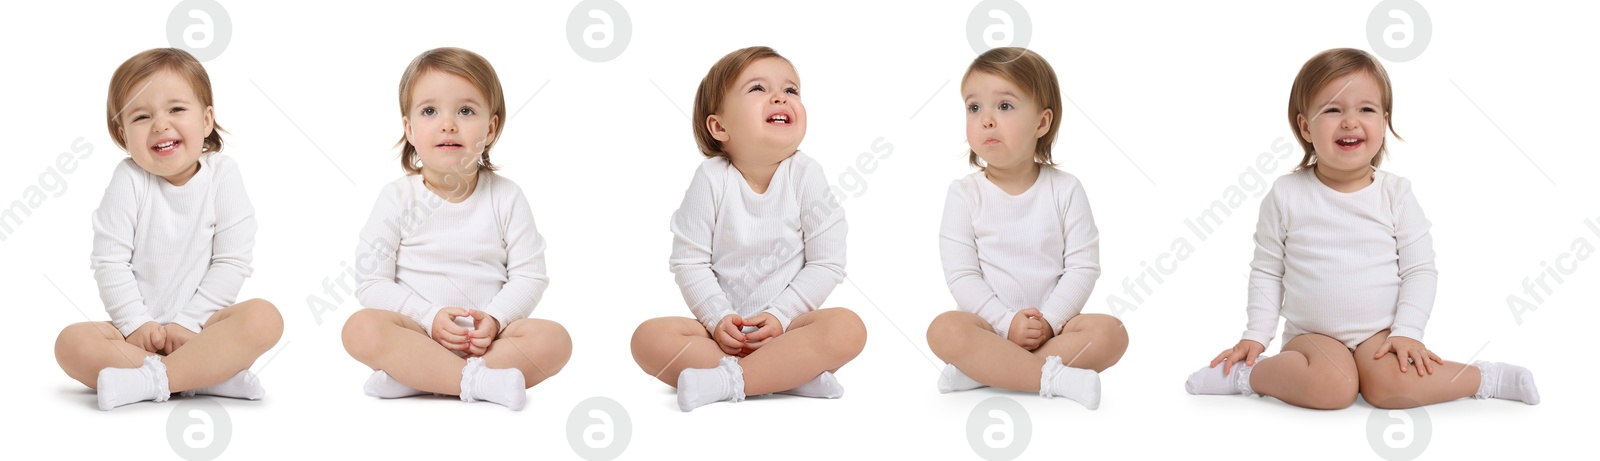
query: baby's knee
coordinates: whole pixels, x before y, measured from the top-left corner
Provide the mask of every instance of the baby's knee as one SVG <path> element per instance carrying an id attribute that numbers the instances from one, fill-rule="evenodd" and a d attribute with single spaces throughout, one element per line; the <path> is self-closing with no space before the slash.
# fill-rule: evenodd
<path id="1" fill-rule="evenodd" d="M 1307 401 L 1305 406 L 1316 409 L 1334 410 L 1346 408 L 1354 404 L 1359 392 L 1359 387 L 1353 376 L 1346 378 L 1335 374 L 1322 376 L 1312 381 L 1307 387 Z"/>
<path id="2" fill-rule="evenodd" d="M 342 341 L 347 352 L 358 359 L 366 358 L 368 353 L 374 349 L 382 323 L 386 320 L 383 311 L 371 309 L 362 309 L 351 315 L 345 322 L 341 332 Z"/>
<path id="3" fill-rule="evenodd" d="M 101 334 L 90 321 L 70 324 L 61 331 L 55 343 L 54 350 L 58 362 L 62 364 L 82 354 L 91 341 Z"/>
<path id="4" fill-rule="evenodd" d="M 1089 334 L 1091 340 L 1098 344 L 1102 344 L 1106 347 L 1121 349 L 1126 349 L 1129 340 L 1126 328 L 1119 319 L 1105 314 L 1083 314 L 1079 317 L 1085 317 L 1086 323 L 1083 331 Z"/>
<path id="5" fill-rule="evenodd" d="M 244 318 L 246 324 L 250 325 L 249 331 L 261 337 L 263 341 L 274 345 L 281 337 L 284 328 L 282 315 L 275 305 L 263 299 L 252 299 L 241 304 L 246 308 L 240 313 Z"/>
<path id="6" fill-rule="evenodd" d="M 523 319 L 512 322 L 502 333 L 503 337 L 530 339 L 537 342 L 543 348 L 570 348 L 571 344 L 570 334 L 565 327 L 554 321 L 539 319 Z"/>
<path id="7" fill-rule="evenodd" d="M 937 354 L 938 350 L 953 348 L 961 348 L 961 344 L 951 344 L 961 342 L 962 331 L 972 328 L 974 315 L 959 311 L 948 311 L 939 315 L 930 323 L 926 335 L 930 348 L 934 349 Z"/>
<path id="8" fill-rule="evenodd" d="M 1363 370 L 1360 379 L 1360 392 L 1367 401 L 1376 408 L 1389 409 L 1407 409 L 1419 406 L 1415 398 L 1421 380 L 1409 379 L 1396 370 Z"/>

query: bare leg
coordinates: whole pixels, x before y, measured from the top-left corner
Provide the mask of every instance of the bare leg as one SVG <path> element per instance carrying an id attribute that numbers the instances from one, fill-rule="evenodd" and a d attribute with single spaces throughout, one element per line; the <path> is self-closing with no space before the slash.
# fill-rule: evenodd
<path id="1" fill-rule="evenodd" d="M 1101 314 L 1080 314 L 1069 319 L 1059 335 L 1055 336 L 1033 351 L 1033 355 L 1040 358 L 1042 364 L 1045 357 L 1054 356 L 1062 358 L 1065 366 L 1102 372 L 1119 361 L 1127 349 L 1129 339 L 1125 328 L 1121 321 L 1109 315 Z"/>
<path id="2" fill-rule="evenodd" d="M 1481 376 L 1478 369 L 1469 365 L 1447 361 L 1442 365 L 1434 364 L 1434 374 L 1419 376 L 1415 369 L 1408 367 L 1408 372 L 1401 373 L 1398 360 L 1393 352 L 1387 353 L 1382 358 L 1372 359 L 1391 332 L 1384 330 L 1359 344 L 1354 354 L 1356 366 L 1359 375 L 1360 391 L 1369 403 L 1378 408 L 1402 409 L 1448 401 L 1471 396 L 1478 390 Z M 1410 367 L 1417 367 L 1423 364 L 1415 364 Z"/>
<path id="3" fill-rule="evenodd" d="M 846 308 L 829 308 L 816 310 L 799 316 L 792 320 L 787 331 L 738 362 L 744 371 L 745 391 L 746 396 L 759 395 L 789 390 L 806 383 L 825 371 L 834 372 L 853 359 L 863 350 L 866 339 L 865 325 L 856 314 Z"/>
<path id="4" fill-rule="evenodd" d="M 679 374 L 686 368 L 714 368 L 725 355 L 717 345 L 703 325 L 693 319 L 681 317 L 661 317 L 645 321 L 636 329 L 631 341 L 632 356 L 643 371 L 670 386 L 676 387 Z"/>
<path id="5" fill-rule="evenodd" d="M 258 358 L 277 343 L 283 332 L 283 319 L 275 306 L 265 300 L 253 299 L 223 309 L 212 315 L 194 338 L 163 359 L 168 371 L 169 387 L 173 393 L 218 384 L 249 368 Z"/>
<path id="6" fill-rule="evenodd" d="M 142 365 L 145 357 L 156 355 L 126 341 L 117 329 L 109 322 L 80 322 L 68 326 L 59 334 L 55 347 L 56 358 L 61 368 L 73 379 L 92 389 L 96 388 L 99 371 L 105 368 L 136 368 Z"/>
<path id="7" fill-rule="evenodd" d="M 1272 396 L 1296 406 L 1315 409 L 1343 409 L 1354 403 L 1358 389 L 1358 374 L 1352 353 L 1340 342 L 1328 336 L 1316 334 L 1302 334 L 1290 340 L 1279 354 L 1256 363 L 1251 376 L 1251 387 L 1259 394 Z"/>
<path id="8" fill-rule="evenodd" d="M 934 354 L 942 360 L 955 366 L 969 377 L 983 384 L 1004 389 L 1038 393 L 1045 356 L 1035 355 L 1006 339 L 999 336 L 986 321 L 974 314 L 958 311 L 948 311 L 935 318 L 928 330 L 928 343 Z"/>
<path id="9" fill-rule="evenodd" d="M 1127 348 L 1128 336 L 1120 321 L 1113 317 L 1101 314 L 1081 314 L 1069 320 L 1062 333 L 1031 352 L 998 335 L 986 321 L 974 314 L 958 311 L 948 311 L 937 317 L 930 325 L 928 333 L 929 346 L 940 359 L 955 366 L 972 379 L 989 386 L 1016 391 L 1038 392 L 1044 363 L 1049 356 L 1061 357 L 1064 365 L 1099 372 L 1117 363 Z"/>
<path id="10" fill-rule="evenodd" d="M 540 319 L 521 319 L 510 323 L 491 344 L 483 358 L 487 367 L 493 369 L 518 369 L 523 373 L 526 387 L 530 388 L 560 371 L 571 357 L 572 345 L 570 337 L 566 329 L 556 322 Z"/>
<path id="11" fill-rule="evenodd" d="M 369 308 L 356 312 L 347 320 L 342 333 L 344 346 L 351 356 L 374 370 L 382 370 L 401 383 L 421 391 L 450 395 L 460 395 L 460 386 L 466 361 L 430 338 L 422 327 L 410 318 L 395 312 Z"/>

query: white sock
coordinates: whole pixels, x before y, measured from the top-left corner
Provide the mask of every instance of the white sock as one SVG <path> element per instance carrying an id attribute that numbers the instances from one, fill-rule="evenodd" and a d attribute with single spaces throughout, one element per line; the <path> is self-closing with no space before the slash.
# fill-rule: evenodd
<path id="1" fill-rule="evenodd" d="M 1049 356 L 1042 368 L 1040 391 L 1041 397 L 1048 398 L 1055 396 L 1061 396 L 1077 402 L 1090 410 L 1097 410 L 1101 396 L 1101 387 L 1098 373 L 1090 370 L 1068 367 L 1063 365 L 1059 356 Z"/>
<path id="2" fill-rule="evenodd" d="M 677 393 L 679 406 L 682 411 L 687 412 L 704 405 L 720 401 L 739 402 L 745 399 L 743 373 L 736 356 L 724 356 L 715 368 L 703 369 L 685 368 L 678 377 Z"/>
<path id="3" fill-rule="evenodd" d="M 197 395 L 208 395 L 251 400 L 258 400 L 264 397 L 265 391 L 256 375 L 247 369 L 241 371 L 223 382 L 211 386 L 179 392 L 181 396 L 190 397 Z"/>
<path id="4" fill-rule="evenodd" d="M 844 390 L 835 377 L 831 372 L 825 371 L 812 380 L 797 387 L 789 390 L 779 392 L 779 394 L 792 395 L 804 397 L 836 399 L 842 397 Z"/>
<path id="5" fill-rule="evenodd" d="M 974 380 L 966 375 L 953 364 L 947 364 L 942 371 L 938 381 L 938 389 L 940 393 L 948 393 L 958 391 L 963 391 L 976 389 L 988 386 Z"/>
<path id="6" fill-rule="evenodd" d="M 488 369 L 481 357 L 468 358 L 462 374 L 460 399 L 467 402 L 487 401 L 503 405 L 511 409 L 520 411 L 526 403 L 526 390 L 525 379 L 521 371 L 516 369 Z"/>
<path id="7" fill-rule="evenodd" d="M 367 396 L 387 399 L 400 398 L 428 394 L 428 392 L 417 390 L 399 382 L 382 370 L 375 370 L 364 385 L 364 391 Z"/>
<path id="8" fill-rule="evenodd" d="M 1523 367 L 1504 363 L 1480 361 L 1472 364 L 1478 368 L 1481 374 L 1479 389 L 1473 397 L 1477 399 L 1496 398 L 1521 401 L 1534 406 L 1540 402 L 1540 397 L 1535 385 L 1531 371 Z"/>
<path id="9" fill-rule="evenodd" d="M 152 400 L 158 402 L 164 402 L 170 397 L 167 370 L 160 357 L 153 355 L 145 358 L 143 365 L 137 368 L 105 368 L 99 372 L 96 384 L 98 405 L 102 411 L 108 411 L 116 407 L 142 401 Z"/>
<path id="10" fill-rule="evenodd" d="M 1186 391 L 1193 395 L 1233 395 L 1238 394 L 1251 395 L 1255 394 L 1250 384 L 1250 377 L 1253 366 L 1247 365 L 1243 362 L 1232 362 L 1233 371 L 1224 376 L 1222 363 L 1214 367 L 1205 367 L 1191 374 L 1185 384 Z M 1269 356 L 1262 355 L 1257 360 L 1258 364 Z"/>

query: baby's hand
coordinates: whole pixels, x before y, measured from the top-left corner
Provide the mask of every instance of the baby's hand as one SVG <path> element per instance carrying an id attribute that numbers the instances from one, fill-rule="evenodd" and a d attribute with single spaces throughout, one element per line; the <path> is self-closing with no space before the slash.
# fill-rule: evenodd
<path id="1" fill-rule="evenodd" d="M 160 353 L 166 346 L 166 330 L 157 322 L 151 321 L 143 324 L 125 338 L 127 342 L 140 347 L 146 351 L 152 353 Z"/>
<path id="2" fill-rule="evenodd" d="M 771 313 L 763 313 L 747 319 L 741 319 L 739 323 L 743 326 L 757 326 L 757 330 L 746 335 L 741 356 L 746 356 L 763 346 L 772 339 L 777 337 L 784 333 L 781 323 Z"/>
<path id="3" fill-rule="evenodd" d="M 728 314 L 721 319 L 712 333 L 713 339 L 725 355 L 740 355 L 745 343 L 746 338 L 742 332 L 741 318 L 735 314 Z"/>
<path id="4" fill-rule="evenodd" d="M 1264 352 L 1265 346 L 1258 342 L 1251 340 L 1240 340 L 1238 344 L 1231 348 L 1223 351 L 1210 363 L 1209 367 L 1216 367 L 1220 362 L 1224 367 L 1224 374 L 1225 376 L 1231 372 L 1231 366 L 1228 362 L 1239 363 L 1242 359 L 1247 365 L 1254 366 L 1260 354 Z"/>
<path id="5" fill-rule="evenodd" d="M 166 344 L 162 352 L 164 354 L 171 354 L 183 346 L 198 334 L 184 327 L 172 322 L 172 324 L 168 324 L 163 327 L 166 339 Z"/>
<path id="6" fill-rule="evenodd" d="M 433 320 L 431 338 L 450 351 L 467 352 L 469 348 L 468 337 L 469 330 L 455 323 L 455 317 L 470 316 L 469 311 L 458 307 L 446 307 L 438 312 Z"/>
<path id="7" fill-rule="evenodd" d="M 1414 365 L 1419 376 L 1433 373 L 1433 363 L 1444 365 L 1443 359 L 1426 349 L 1422 343 L 1412 338 L 1389 336 L 1372 359 L 1380 359 L 1386 354 L 1392 352 L 1396 355 L 1399 364 L 1399 368 L 1402 373 L 1408 373 L 1408 365 Z"/>
<path id="8" fill-rule="evenodd" d="M 475 328 L 468 332 L 469 346 L 467 352 L 469 356 L 476 357 L 484 355 L 500 331 L 498 320 L 481 310 L 472 310 L 468 312 L 474 321 Z"/>
<path id="9" fill-rule="evenodd" d="M 1007 339 L 1028 351 L 1036 349 L 1047 339 L 1042 314 L 1037 309 L 1029 308 L 1017 312 L 1011 322 Z"/>

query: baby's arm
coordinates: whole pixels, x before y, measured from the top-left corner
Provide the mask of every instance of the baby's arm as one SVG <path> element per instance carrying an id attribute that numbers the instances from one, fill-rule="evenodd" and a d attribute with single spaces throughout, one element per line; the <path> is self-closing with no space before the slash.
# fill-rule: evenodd
<path id="1" fill-rule="evenodd" d="M 674 238 L 669 264 L 686 303 L 695 316 L 706 328 L 708 332 L 715 331 L 718 324 L 725 316 L 736 314 L 711 269 L 711 243 L 713 238 L 716 213 L 713 197 L 717 189 L 703 168 L 698 168 L 679 208 L 673 215 L 669 226 Z"/>
<path id="2" fill-rule="evenodd" d="M 538 231 L 528 202 L 520 189 L 514 189 L 514 195 L 501 214 L 505 222 L 499 224 L 504 231 L 507 255 L 507 281 L 483 311 L 495 318 L 501 332 L 513 321 L 527 318 L 535 308 L 549 284 L 544 257 L 546 243 Z M 501 187 L 511 184 L 505 181 Z"/>
<path id="3" fill-rule="evenodd" d="M 405 205 L 409 199 L 399 183 L 391 183 L 380 195 L 366 224 L 360 234 L 354 262 L 363 277 L 356 291 L 356 297 L 363 307 L 390 310 L 407 316 L 432 334 L 433 321 L 437 312 L 444 306 L 434 305 L 410 289 L 395 282 L 397 253 L 401 238 L 400 229 L 409 227 L 402 213 L 410 212 Z"/>
<path id="4" fill-rule="evenodd" d="M 805 263 L 783 291 L 766 306 L 763 313 L 773 314 L 785 332 L 794 318 L 817 309 L 843 280 L 845 275 L 847 225 L 844 210 L 833 196 L 822 167 L 815 163 L 807 163 L 800 177 L 800 224 Z"/>
<path id="5" fill-rule="evenodd" d="M 1398 266 L 1401 283 L 1398 296 L 1394 323 L 1391 327 L 1391 337 L 1406 337 L 1421 341 L 1424 329 L 1430 317 L 1437 291 L 1437 272 L 1434 261 L 1435 255 L 1429 230 L 1431 226 L 1411 190 L 1410 182 L 1402 178 L 1399 182 L 1399 190 L 1395 196 L 1395 236 L 1398 255 Z"/>
<path id="6" fill-rule="evenodd" d="M 91 217 L 94 235 L 91 257 L 91 265 L 101 298 L 113 324 L 125 338 L 145 324 L 154 321 L 139 291 L 131 265 L 138 204 L 145 191 L 140 190 L 141 179 L 131 161 L 124 161 L 117 166 L 100 204 Z"/>
<path id="7" fill-rule="evenodd" d="M 984 280 L 980 268 L 970 208 L 965 196 L 960 192 L 961 182 L 955 182 L 949 189 L 941 222 L 940 237 L 940 255 L 948 286 L 960 310 L 977 315 L 989 323 L 1000 336 L 1009 338 L 1009 329 L 1015 315 L 1012 310 L 1001 301 Z"/>
<path id="8" fill-rule="evenodd" d="M 1066 321 L 1080 313 L 1087 301 L 1100 274 L 1100 267 L 1098 263 L 1098 233 L 1086 194 L 1080 183 L 1075 183 L 1067 193 L 1071 195 L 1060 202 L 1066 205 L 1063 214 L 1064 265 L 1063 272 L 1053 290 L 1041 302 L 1040 310 L 1052 333 L 1059 333 Z"/>
<path id="9" fill-rule="evenodd" d="M 1259 342 L 1263 348 L 1271 343 L 1276 334 L 1284 292 L 1283 286 L 1286 226 L 1283 210 L 1277 195 L 1279 191 L 1275 188 L 1268 192 L 1261 205 L 1256 231 L 1254 237 L 1255 249 L 1251 267 L 1247 297 L 1247 329 L 1241 339 Z"/>
<path id="10" fill-rule="evenodd" d="M 229 157 L 213 157 L 212 165 L 216 169 L 212 181 L 218 181 L 214 206 L 216 222 L 212 243 L 210 264 L 194 295 L 172 322 L 193 332 L 199 332 L 203 324 L 216 312 L 234 304 L 245 279 L 251 275 L 252 252 L 257 223 L 237 165 Z"/>

